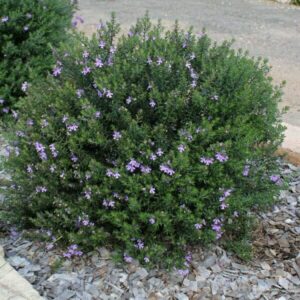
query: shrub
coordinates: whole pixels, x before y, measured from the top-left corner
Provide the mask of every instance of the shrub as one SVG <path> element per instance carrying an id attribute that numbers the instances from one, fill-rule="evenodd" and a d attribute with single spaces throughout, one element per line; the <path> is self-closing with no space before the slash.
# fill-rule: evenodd
<path id="1" fill-rule="evenodd" d="M 127 263 L 134 257 L 148 265 L 162 263 L 169 266 L 182 264 L 188 245 L 206 244 L 220 238 L 231 239 L 246 233 L 247 215 L 252 208 L 259 208 L 272 202 L 280 183 L 276 161 L 272 155 L 282 140 L 282 128 L 277 104 L 281 97 L 280 89 L 273 87 L 268 74 L 269 68 L 263 60 L 254 61 L 241 51 L 235 52 L 227 41 L 220 46 L 213 44 L 205 33 L 195 37 L 191 30 L 186 33 L 180 30 L 177 23 L 172 31 L 165 32 L 159 23 L 153 26 L 146 15 L 124 36 L 116 43 L 115 38 L 119 28 L 114 18 L 100 29 L 90 40 L 81 35 L 77 36 L 59 52 L 52 76 L 30 88 L 28 98 L 20 102 L 20 114 L 7 163 L 14 183 L 9 193 L 8 207 L 11 212 L 10 218 L 25 226 L 47 229 L 70 245 L 64 256 L 70 257 L 78 253 L 77 244 L 85 251 L 101 245 L 112 246 Z"/>
<path id="2" fill-rule="evenodd" d="M 292 0 L 291 3 L 295 5 L 300 5 L 300 0 Z"/>
<path id="3" fill-rule="evenodd" d="M 24 96 L 29 83 L 34 78 L 45 74 L 53 64 L 53 60 L 51 50 L 51 46 L 56 47 L 61 41 L 65 39 L 66 29 L 70 28 L 73 11 L 74 6 L 70 4 L 70 0 L 0 0 L 0 102 L 0 115 L 7 113 L 14 108 L 15 104 L 19 97 Z"/>

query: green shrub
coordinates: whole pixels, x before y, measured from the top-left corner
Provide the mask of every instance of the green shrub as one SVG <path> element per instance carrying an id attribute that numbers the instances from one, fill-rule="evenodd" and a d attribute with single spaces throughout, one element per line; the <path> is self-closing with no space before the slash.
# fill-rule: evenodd
<path id="1" fill-rule="evenodd" d="M 89 40 L 80 34 L 58 54 L 53 76 L 29 88 L 29 96 L 20 103 L 20 114 L 7 165 L 14 183 L 9 193 L 8 211 L 13 212 L 9 217 L 23 226 L 50 229 L 56 237 L 70 245 L 65 256 L 79 255 L 77 244 L 85 251 L 101 245 L 112 246 L 127 263 L 134 257 L 147 264 L 182 265 L 188 245 L 206 244 L 222 237 L 231 238 L 245 232 L 248 212 L 254 207 L 259 208 L 272 202 L 280 183 L 276 161 L 272 155 L 282 140 L 282 128 L 277 104 L 281 97 L 280 89 L 272 86 L 266 62 L 253 60 L 241 51 L 235 52 L 228 41 L 219 46 L 212 43 L 205 33 L 197 37 L 190 31 L 185 33 L 176 26 L 172 31 L 164 32 L 160 24 L 153 26 L 146 15 L 133 27 L 127 36 L 122 36 L 116 44 L 115 37 L 119 29 L 114 19 L 105 25 Z"/>
<path id="2" fill-rule="evenodd" d="M 291 3 L 296 5 L 300 5 L 300 0 L 292 0 Z"/>
<path id="3" fill-rule="evenodd" d="M 67 0 L 0 0 L 0 100 L 0 116 L 14 109 L 15 104 L 19 97 L 24 96 L 29 84 L 33 78 L 45 75 L 54 62 L 53 62 L 51 46 L 56 47 L 59 43 L 65 39 L 66 29 L 71 28 L 71 20 L 74 6 Z"/>

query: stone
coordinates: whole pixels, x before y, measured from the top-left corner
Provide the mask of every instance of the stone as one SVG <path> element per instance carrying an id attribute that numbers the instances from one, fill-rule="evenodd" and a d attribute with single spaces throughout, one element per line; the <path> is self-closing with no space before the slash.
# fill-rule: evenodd
<path id="1" fill-rule="evenodd" d="M 145 279 L 148 275 L 148 273 L 146 269 L 144 268 L 138 268 L 137 271 L 129 276 L 129 280 L 132 281 L 137 280 L 141 280 Z"/>
<path id="2" fill-rule="evenodd" d="M 177 293 L 175 296 L 176 299 L 179 300 L 189 300 L 188 296 L 183 293 Z"/>
<path id="3" fill-rule="evenodd" d="M 75 291 L 69 290 L 65 290 L 64 292 L 54 299 L 57 300 L 68 300 L 73 297 L 76 293 Z"/>
<path id="4" fill-rule="evenodd" d="M 203 278 L 203 280 L 205 280 L 209 277 L 212 272 L 206 268 L 201 265 L 197 268 L 197 272 L 199 276 L 199 277 Z M 198 279 L 201 280 L 200 278 Z"/>
<path id="5" fill-rule="evenodd" d="M 184 286 L 190 291 L 197 292 L 198 290 L 198 288 L 197 281 L 194 281 L 188 280 L 186 277 L 183 282 L 183 286 Z"/>
<path id="6" fill-rule="evenodd" d="M 299 253 L 296 258 L 295 260 L 297 265 L 298 265 L 299 269 L 300 267 L 300 253 Z"/>
<path id="7" fill-rule="evenodd" d="M 278 280 L 278 284 L 284 288 L 284 289 L 288 290 L 289 288 L 289 281 L 285 278 L 280 277 Z"/>
<path id="8" fill-rule="evenodd" d="M 30 262 L 26 259 L 22 257 L 18 256 L 13 256 L 8 259 L 8 261 L 13 267 L 18 268 L 16 269 L 22 268 L 30 264 Z"/>
<path id="9" fill-rule="evenodd" d="M 216 257 L 215 255 L 211 255 L 209 256 L 204 260 L 202 264 L 204 267 L 209 268 L 213 266 L 214 264 L 215 266 L 216 261 Z"/>

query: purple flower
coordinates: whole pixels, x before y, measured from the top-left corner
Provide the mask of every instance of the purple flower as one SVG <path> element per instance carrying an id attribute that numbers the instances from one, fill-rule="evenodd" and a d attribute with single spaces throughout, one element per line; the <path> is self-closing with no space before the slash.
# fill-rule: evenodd
<path id="1" fill-rule="evenodd" d="M 3 105 L 5 101 L 4 99 L 0 98 L 0 104 Z"/>
<path id="2" fill-rule="evenodd" d="M 47 120 L 46 119 L 42 119 L 41 122 L 41 127 L 44 128 L 48 126 L 49 124 Z"/>
<path id="3" fill-rule="evenodd" d="M 137 161 L 133 159 L 132 158 L 126 166 L 126 169 L 131 172 L 133 172 L 138 168 L 140 167 L 140 163 L 137 162 Z"/>
<path id="4" fill-rule="evenodd" d="M 164 153 L 161 148 L 158 148 L 157 152 L 156 150 L 156 155 L 160 157 L 164 154 Z"/>
<path id="5" fill-rule="evenodd" d="M 163 63 L 163 59 L 160 57 L 158 57 L 157 60 L 157 65 L 161 65 Z"/>
<path id="6" fill-rule="evenodd" d="M 50 251 L 51 250 L 54 248 L 54 244 L 52 243 L 48 243 L 46 246 L 46 250 Z"/>
<path id="7" fill-rule="evenodd" d="M 51 144 L 49 147 L 51 151 L 53 157 L 56 158 L 58 155 L 58 151 L 56 149 L 55 144 Z"/>
<path id="8" fill-rule="evenodd" d="M 113 94 L 110 90 L 107 90 L 106 93 L 106 97 L 108 98 L 112 98 Z"/>
<path id="9" fill-rule="evenodd" d="M 8 113 L 9 112 L 9 108 L 4 108 L 1 110 L 5 113 Z"/>
<path id="10" fill-rule="evenodd" d="M 156 103 L 152 98 L 149 103 L 150 107 L 153 108 L 156 106 Z"/>
<path id="11" fill-rule="evenodd" d="M 91 68 L 87 66 L 85 66 L 82 71 L 81 73 L 85 76 L 86 75 L 90 73 L 91 72 Z"/>
<path id="12" fill-rule="evenodd" d="M 180 269 L 177 271 L 179 275 L 184 277 L 188 275 L 189 273 L 189 269 Z"/>
<path id="13" fill-rule="evenodd" d="M 28 119 L 26 122 L 27 126 L 33 126 L 34 122 L 32 119 Z"/>
<path id="14" fill-rule="evenodd" d="M 98 68 L 102 68 L 104 64 L 103 63 L 101 59 L 100 58 L 96 58 L 95 62 L 95 66 Z"/>
<path id="15" fill-rule="evenodd" d="M 201 156 L 200 161 L 207 166 L 211 165 L 212 163 L 213 165 L 214 160 L 215 159 L 211 158 L 202 157 Z"/>
<path id="16" fill-rule="evenodd" d="M 152 64 L 153 61 L 152 61 L 151 57 L 148 57 L 147 60 L 147 64 L 150 64 L 148 65 Z"/>
<path id="17" fill-rule="evenodd" d="M 43 193 L 47 192 L 47 188 L 43 186 L 37 186 L 36 189 L 36 193 Z"/>
<path id="18" fill-rule="evenodd" d="M 218 161 L 221 162 L 226 162 L 228 159 L 228 157 L 226 153 L 217 152 L 215 156 Z"/>
<path id="19" fill-rule="evenodd" d="M 79 126 L 76 124 L 71 124 L 67 126 L 68 133 L 69 132 L 76 132 Z"/>
<path id="20" fill-rule="evenodd" d="M 84 90 L 82 89 L 77 89 L 76 92 L 77 97 L 80 98 L 84 95 Z"/>
<path id="21" fill-rule="evenodd" d="M 138 249 L 140 250 L 144 248 L 144 242 L 142 240 L 138 239 L 135 244 L 134 246 Z"/>
<path id="22" fill-rule="evenodd" d="M 195 229 L 200 230 L 203 226 L 203 224 L 195 223 L 197 224 L 194 224 Z"/>
<path id="23" fill-rule="evenodd" d="M 91 199 L 92 192 L 90 188 L 84 191 L 84 197 L 89 200 Z"/>
<path id="24" fill-rule="evenodd" d="M 103 206 L 107 208 L 114 208 L 115 206 L 115 201 L 111 200 L 104 199 L 102 203 Z"/>
<path id="25" fill-rule="evenodd" d="M 274 183 L 278 183 L 279 179 L 280 181 L 280 176 L 278 175 L 272 175 L 269 177 L 272 182 Z"/>
<path id="26" fill-rule="evenodd" d="M 147 166 L 145 166 L 141 165 L 140 168 L 141 172 L 145 174 L 149 174 L 151 171 L 152 170 L 151 167 Z"/>
<path id="27" fill-rule="evenodd" d="M 157 155 L 153 153 L 150 155 L 150 160 L 155 161 L 157 159 Z"/>
<path id="28" fill-rule="evenodd" d="M 155 222 L 155 217 L 154 219 L 153 217 L 149 219 L 149 223 L 153 225 L 154 223 L 155 225 L 156 220 Z"/>
<path id="29" fill-rule="evenodd" d="M 39 156 L 41 160 L 47 160 L 47 155 L 45 151 L 45 147 L 40 143 L 39 142 L 35 142 L 34 145 Z"/>
<path id="30" fill-rule="evenodd" d="M 225 210 L 229 205 L 224 202 L 223 201 L 220 205 L 221 210 Z"/>
<path id="31" fill-rule="evenodd" d="M 243 172 L 242 171 L 243 176 L 247 177 L 249 175 L 250 167 L 249 165 L 245 165 Z"/>
<path id="32" fill-rule="evenodd" d="M 185 145 L 182 144 L 178 146 L 178 150 L 180 153 L 184 152 L 186 148 Z"/>
<path id="33" fill-rule="evenodd" d="M 21 90 L 24 92 L 26 92 L 28 88 L 28 81 L 27 83 L 26 81 L 22 83 Z"/>
<path id="34" fill-rule="evenodd" d="M 110 49 L 110 53 L 113 54 L 116 52 L 116 47 L 115 46 L 111 46 Z"/>
<path id="35" fill-rule="evenodd" d="M 75 163 L 78 161 L 78 157 L 73 153 L 71 155 L 71 161 Z"/>
<path id="36" fill-rule="evenodd" d="M 236 211 L 234 211 L 233 215 L 234 217 L 238 217 L 239 215 L 240 214 Z"/>
<path id="37" fill-rule="evenodd" d="M 88 58 L 89 56 L 89 52 L 85 50 L 84 49 L 83 55 L 82 53 L 83 58 Z"/>
<path id="38" fill-rule="evenodd" d="M 106 174 L 108 177 L 112 177 L 117 179 L 121 177 L 120 173 L 118 172 L 114 172 L 110 169 L 108 169 L 106 173 Z"/>
<path id="39" fill-rule="evenodd" d="M 56 169 L 56 165 L 54 164 L 52 164 L 49 169 L 51 173 L 54 173 Z"/>
<path id="40" fill-rule="evenodd" d="M 33 169 L 31 165 L 27 165 L 27 170 L 26 168 L 27 172 L 27 173 L 32 174 L 33 173 Z"/>
<path id="41" fill-rule="evenodd" d="M 27 13 L 26 16 L 29 20 L 30 19 L 32 18 L 32 14 L 31 13 Z"/>
<path id="42" fill-rule="evenodd" d="M 216 233 L 216 239 L 222 238 L 221 237 L 223 233 L 222 230 L 222 225 L 223 225 L 220 219 L 216 218 L 213 221 L 212 228 Z"/>
<path id="43" fill-rule="evenodd" d="M 53 74 L 52 72 L 53 76 L 55 76 L 56 77 L 60 75 L 62 71 L 62 67 L 58 66 L 55 66 L 53 70 Z"/>
<path id="44" fill-rule="evenodd" d="M 8 22 L 9 18 L 8 16 L 5 16 L 1 18 L 1 22 L 4 23 Z"/>
<path id="45" fill-rule="evenodd" d="M 195 57 L 195 53 L 191 53 L 190 58 L 191 60 L 195 59 L 196 55 Z"/>
<path id="46" fill-rule="evenodd" d="M 126 104 L 130 104 L 132 101 L 132 97 L 129 96 L 126 100 Z"/>
<path id="47" fill-rule="evenodd" d="M 133 259 L 133 258 L 129 256 L 125 253 L 123 257 L 124 257 L 124 261 L 127 263 L 132 263 Z"/>
<path id="48" fill-rule="evenodd" d="M 151 194 L 155 194 L 156 193 L 156 189 L 152 186 L 151 185 L 149 192 Z"/>
<path id="49" fill-rule="evenodd" d="M 68 118 L 65 114 L 62 119 L 62 122 L 65 123 L 68 119 Z"/>
<path id="50" fill-rule="evenodd" d="M 16 131 L 16 136 L 20 137 L 24 137 L 25 135 L 26 134 L 22 131 Z"/>
<path id="51" fill-rule="evenodd" d="M 213 100 L 217 101 L 219 98 L 219 96 L 218 95 L 214 95 L 210 98 Z"/>
<path id="52" fill-rule="evenodd" d="M 23 29 L 26 33 L 29 29 L 29 26 L 27 25 L 26 24 L 23 28 Z"/>
<path id="53" fill-rule="evenodd" d="M 119 131 L 114 131 L 113 134 L 113 139 L 118 141 L 119 140 L 121 139 L 122 135 Z"/>
<path id="54" fill-rule="evenodd" d="M 99 44 L 99 47 L 102 49 L 105 47 L 106 43 L 105 41 L 101 40 Z"/>
<path id="55" fill-rule="evenodd" d="M 144 257 L 144 261 L 145 263 L 149 263 L 150 261 L 151 260 L 147 257 Z"/>
<path id="56" fill-rule="evenodd" d="M 160 166 L 160 170 L 164 173 L 170 176 L 174 175 L 175 173 L 175 171 L 168 166 L 164 164 L 161 164 Z"/>
<path id="57" fill-rule="evenodd" d="M 195 80 L 193 80 L 191 84 L 191 87 L 194 88 L 197 86 L 197 81 Z"/>

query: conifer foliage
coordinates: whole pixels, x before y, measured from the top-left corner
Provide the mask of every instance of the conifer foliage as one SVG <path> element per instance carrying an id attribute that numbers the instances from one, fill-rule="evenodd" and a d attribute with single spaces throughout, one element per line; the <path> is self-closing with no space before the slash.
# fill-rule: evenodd
<path id="1" fill-rule="evenodd" d="M 245 235 L 249 210 L 272 203 L 281 183 L 275 159 L 272 155 L 282 140 L 283 130 L 277 105 L 281 97 L 280 89 L 273 86 L 268 74 L 269 69 L 265 61 L 255 61 L 242 52 L 231 50 L 231 43 L 225 42 L 219 46 L 212 43 L 206 34 L 195 35 L 192 31 L 184 32 L 176 24 L 173 30 L 165 32 L 160 23 L 153 25 L 145 15 L 127 34 L 115 42 L 119 27 L 114 18 L 106 24 L 100 24 L 98 32 L 90 40 L 79 34 L 57 54 L 57 60 L 47 81 L 40 82 L 30 87 L 28 97 L 20 102 L 20 114 L 7 162 L 14 184 L 8 191 L 8 211 L 11 219 L 26 226 L 50 230 L 56 238 L 66 242 L 66 257 L 72 257 L 100 245 L 111 246 L 128 263 L 134 258 L 147 265 L 161 263 L 180 266 L 185 261 L 186 269 L 181 269 L 185 274 L 190 260 L 186 246 Z"/>

